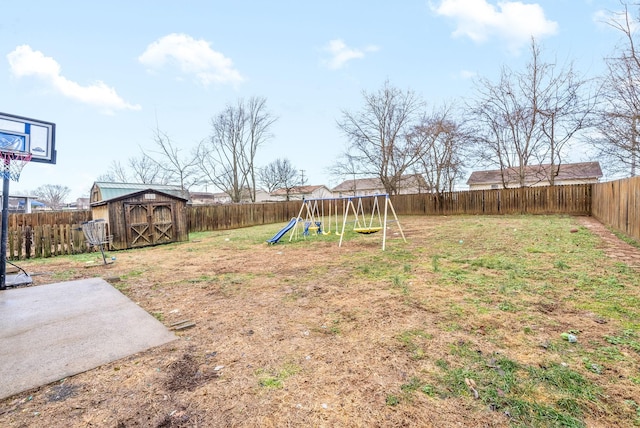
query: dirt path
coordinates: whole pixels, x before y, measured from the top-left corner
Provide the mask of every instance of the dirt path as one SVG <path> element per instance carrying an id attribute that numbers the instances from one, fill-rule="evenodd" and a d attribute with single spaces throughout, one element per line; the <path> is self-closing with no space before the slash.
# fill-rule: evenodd
<path id="1" fill-rule="evenodd" d="M 593 233 L 599 236 L 603 241 L 602 246 L 603 250 L 608 257 L 623 262 L 636 269 L 640 269 L 640 249 L 625 242 L 619 238 L 596 219 L 592 217 L 580 217 L 579 221 L 581 225 L 587 228 Z"/>

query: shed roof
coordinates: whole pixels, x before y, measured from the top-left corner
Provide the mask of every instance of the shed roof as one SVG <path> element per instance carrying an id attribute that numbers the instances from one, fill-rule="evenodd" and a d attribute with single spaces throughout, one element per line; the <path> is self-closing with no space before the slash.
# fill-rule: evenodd
<path id="1" fill-rule="evenodd" d="M 99 187 L 101 198 L 99 201 L 91 201 L 93 203 L 109 201 L 143 191 L 149 190 L 153 190 L 173 196 L 185 200 L 189 201 L 189 192 L 176 185 L 147 184 L 139 183 L 128 183 L 106 182 L 95 182 L 93 187 Z"/>
<path id="2" fill-rule="evenodd" d="M 93 207 L 107 205 L 114 202 L 137 196 L 143 194 L 152 193 L 165 195 L 173 198 L 182 200 L 186 202 L 189 200 L 183 197 L 178 196 L 157 190 L 153 189 L 145 189 L 126 194 L 106 200 L 103 200 L 95 202 L 91 202 L 89 206 Z"/>
<path id="3" fill-rule="evenodd" d="M 599 162 L 595 162 L 588 162 L 565 164 L 560 164 L 555 180 L 564 181 L 571 180 L 600 179 L 603 175 Z M 489 170 L 485 171 L 473 171 L 466 183 L 470 185 L 489 184 L 498 184 L 502 183 L 502 170 Z M 525 168 L 525 183 L 535 183 L 547 180 L 551 166 L 550 164 L 531 165 Z M 507 183 L 519 182 L 519 172 L 517 167 L 513 167 L 505 170 L 506 174 L 505 179 Z"/>

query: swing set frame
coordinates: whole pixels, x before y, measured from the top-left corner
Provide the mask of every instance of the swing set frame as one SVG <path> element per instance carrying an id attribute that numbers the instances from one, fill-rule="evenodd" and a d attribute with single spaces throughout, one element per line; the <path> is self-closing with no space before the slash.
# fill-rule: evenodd
<path id="1" fill-rule="evenodd" d="M 354 216 L 353 231 L 360 234 L 373 234 L 382 231 L 382 251 L 386 248 L 387 228 L 388 222 L 396 222 L 400 234 L 405 244 L 407 241 L 390 198 L 388 194 L 375 194 L 373 195 L 353 196 L 337 198 L 309 199 L 304 200 L 297 217 L 297 223 L 289 238 L 289 243 L 300 234 L 304 237 L 311 236 L 312 232 L 317 235 L 327 235 L 331 233 L 332 217 L 335 212 L 335 234 L 340 236 L 338 247 L 341 247 L 350 214 Z M 373 198 L 371 212 L 364 213 L 363 199 Z M 338 214 L 338 205 L 342 201 L 342 226 L 339 231 Z M 325 223 L 325 202 L 328 203 L 328 223 Z M 381 199 L 383 199 L 384 208 L 381 212 Z M 391 214 L 393 218 L 389 219 Z"/>

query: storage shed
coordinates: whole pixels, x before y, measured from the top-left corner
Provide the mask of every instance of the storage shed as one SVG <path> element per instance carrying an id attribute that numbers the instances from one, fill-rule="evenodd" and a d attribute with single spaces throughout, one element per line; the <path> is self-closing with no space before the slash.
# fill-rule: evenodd
<path id="1" fill-rule="evenodd" d="M 93 220 L 104 219 L 107 223 L 107 232 L 111 237 L 111 249 L 119 250 L 188 240 L 187 219 L 186 206 L 189 200 L 188 192 L 182 190 L 179 186 L 127 183 L 95 182 L 92 187 L 90 197 L 90 203 Z"/>

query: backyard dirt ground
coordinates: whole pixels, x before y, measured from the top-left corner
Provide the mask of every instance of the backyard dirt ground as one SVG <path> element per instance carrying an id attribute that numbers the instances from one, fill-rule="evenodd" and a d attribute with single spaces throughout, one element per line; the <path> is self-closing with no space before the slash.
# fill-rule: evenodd
<path id="1" fill-rule="evenodd" d="M 271 246 L 264 243 L 280 226 L 251 228 L 261 235 L 251 240 L 244 239 L 249 230 L 197 234 L 188 242 L 113 253 L 114 264 L 91 266 L 78 258 L 64 257 L 23 263 L 34 276 L 34 286 L 87 277 L 101 276 L 168 327 L 184 320 L 195 325 L 177 332 L 177 341 L 0 401 L 0 427 L 369 427 L 406 426 L 429 427 L 470 426 L 503 427 L 512 424 L 508 414 L 492 410 L 471 394 L 443 397 L 415 393 L 398 405 L 390 397 L 408 397 L 403 388 L 418 373 L 437 372 L 437 361 L 455 362 L 450 347 L 464 344 L 483 355 L 507 354 L 525 364 L 546 360 L 547 348 L 530 344 L 549 342 L 572 326 L 584 326 L 581 341 L 613 335 L 620 326 L 564 303 L 554 304 L 542 299 L 538 306 L 544 321 L 534 326 L 534 339 L 522 336 L 523 326 L 507 311 L 456 320 L 463 328 L 446 330 L 456 315 L 442 309 L 443 302 L 462 302 L 463 297 L 434 281 L 429 247 L 434 231 L 456 220 L 449 217 L 427 218 L 411 217 L 400 219 L 409 243 L 402 243 L 397 233 L 391 233 L 386 248 L 406 248 L 427 260 L 421 268 L 413 261 L 399 261 L 411 275 L 411 294 L 360 272 L 348 262 L 366 256 L 371 264 L 380 262 L 380 235 L 352 239 L 338 248 L 337 243 L 318 240 L 305 244 L 285 242 Z M 607 256 L 638 270 L 640 266 L 640 250 L 618 239 L 593 218 L 570 218 L 570 225 L 601 236 L 599 246 Z M 633 399 L 626 387 L 616 383 L 616 377 L 630 375 L 621 369 L 607 374 L 606 393 L 610 400 L 622 402 Z M 583 417 L 587 426 L 625 425 L 624 412 L 587 413 Z M 417 359 L 398 338 L 401 333 L 424 331 L 424 355 Z M 495 222 L 512 228 L 508 217 Z"/>

